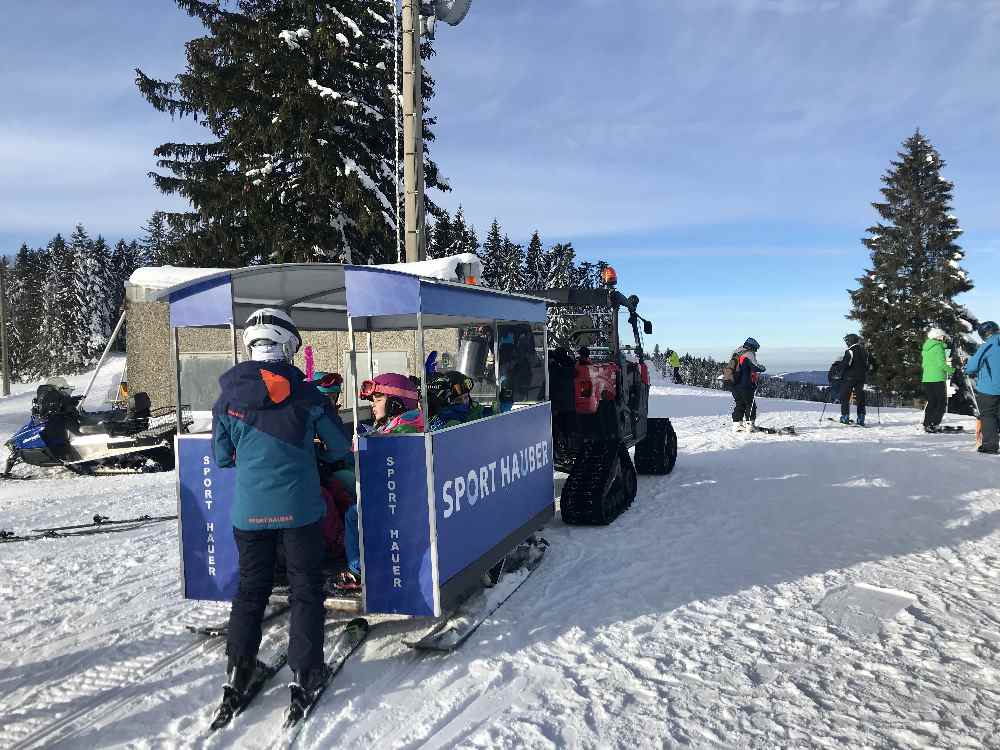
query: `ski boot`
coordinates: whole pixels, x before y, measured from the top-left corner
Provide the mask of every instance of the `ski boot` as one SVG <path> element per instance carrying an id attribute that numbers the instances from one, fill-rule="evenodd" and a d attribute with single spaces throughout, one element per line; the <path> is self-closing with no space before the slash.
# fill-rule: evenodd
<path id="1" fill-rule="evenodd" d="M 856 426 L 861 427 L 865 427 L 865 421 L 864 417 L 860 417 L 855 421 Z"/>
<path id="2" fill-rule="evenodd" d="M 330 679 L 332 670 L 326 663 L 307 670 L 293 672 L 293 680 L 289 683 L 290 697 L 290 703 L 285 715 L 285 727 L 290 726 L 296 723 L 301 719 Z"/>
<path id="3" fill-rule="evenodd" d="M 227 682 L 223 687 L 223 698 L 213 718 L 211 726 L 213 730 L 228 724 L 236 713 L 242 708 L 246 701 L 246 692 L 258 667 L 259 663 L 257 659 L 249 657 L 230 657 L 227 673 Z"/>
<path id="4" fill-rule="evenodd" d="M 924 429 L 925 433 L 935 434 L 940 431 L 937 425 L 924 425 Z"/>
<path id="5" fill-rule="evenodd" d="M 741 421 L 734 421 L 732 428 L 733 432 L 737 433 L 746 431 L 745 423 Z"/>
<path id="6" fill-rule="evenodd" d="M 851 424 L 851 419 L 847 416 L 841 416 L 839 420 L 841 424 L 847 425 Z"/>

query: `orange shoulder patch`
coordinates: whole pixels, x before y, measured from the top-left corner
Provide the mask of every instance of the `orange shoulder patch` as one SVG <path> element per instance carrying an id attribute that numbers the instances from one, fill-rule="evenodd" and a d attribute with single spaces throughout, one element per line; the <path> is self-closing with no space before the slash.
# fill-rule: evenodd
<path id="1" fill-rule="evenodd" d="M 273 373 L 265 369 L 261 369 L 260 373 L 266 387 L 270 400 L 276 404 L 281 403 L 289 397 L 291 392 L 291 385 L 289 381 L 282 376 Z"/>

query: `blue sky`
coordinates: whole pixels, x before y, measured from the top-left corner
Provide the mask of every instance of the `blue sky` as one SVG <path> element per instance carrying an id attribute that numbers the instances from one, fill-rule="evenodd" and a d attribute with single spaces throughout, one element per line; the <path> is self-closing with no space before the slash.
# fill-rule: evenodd
<path id="1" fill-rule="evenodd" d="M 752 334 L 776 357 L 816 347 L 836 347 L 847 330 L 848 289 L 869 260 L 860 239 L 875 217 L 869 203 L 879 198 L 880 178 L 903 140 L 919 126 L 946 160 L 945 176 L 956 183 L 954 209 L 965 231 L 966 266 L 978 288 L 962 300 L 980 317 L 1000 317 L 1000 215 L 995 209 L 1000 165 L 1000 3 L 951 0 L 588 0 L 475 2 L 464 24 L 440 28 L 431 71 L 437 80 L 435 157 L 455 191 L 439 200 L 453 208 L 459 201 L 482 234 L 495 215 L 513 238 L 523 242 L 537 227 L 546 243 L 570 240 L 583 258 L 606 258 L 618 268 L 622 289 L 639 294 L 656 327 L 655 341 L 678 349 L 721 354 Z M 156 192 L 147 177 L 155 144 L 192 137 L 194 127 L 151 110 L 132 85 L 134 67 L 165 77 L 183 68 L 183 45 L 199 28 L 168 1 L 77 3 L 36 0 L 6 10 L 12 29 L 0 67 L 0 241 L 9 253 L 23 240 L 38 243 L 80 221 L 112 238 L 132 235 L 154 209 L 175 205 Z"/>

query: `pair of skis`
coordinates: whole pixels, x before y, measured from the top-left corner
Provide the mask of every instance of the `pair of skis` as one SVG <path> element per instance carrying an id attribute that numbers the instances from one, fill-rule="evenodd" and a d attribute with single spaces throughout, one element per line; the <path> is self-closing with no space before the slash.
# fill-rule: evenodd
<path id="1" fill-rule="evenodd" d="M 797 435 L 797 433 L 794 426 L 788 426 L 776 428 L 753 425 L 751 431 L 753 433 L 761 433 L 773 435 Z"/>
<path id="2" fill-rule="evenodd" d="M 290 684 L 291 701 L 285 712 L 278 746 L 289 747 L 295 740 L 305 721 L 329 685 L 340 671 L 348 659 L 366 639 L 370 631 L 369 622 L 363 618 L 357 618 L 348 622 L 340 631 L 330 650 L 321 680 L 309 689 L 294 682 Z M 224 689 L 223 699 L 215 711 L 210 727 L 212 731 L 222 729 L 249 707 L 254 699 L 287 664 L 287 653 L 282 652 L 269 662 L 258 661 L 257 667 L 244 692 L 237 692 L 227 685 Z"/>
<path id="3" fill-rule="evenodd" d="M 449 652 L 459 647 L 501 606 L 520 588 L 541 563 L 549 543 L 543 537 L 525 545 L 519 567 L 502 575 L 495 585 L 474 594 L 421 638 L 415 641 L 405 641 L 406 645 L 417 650 Z"/>

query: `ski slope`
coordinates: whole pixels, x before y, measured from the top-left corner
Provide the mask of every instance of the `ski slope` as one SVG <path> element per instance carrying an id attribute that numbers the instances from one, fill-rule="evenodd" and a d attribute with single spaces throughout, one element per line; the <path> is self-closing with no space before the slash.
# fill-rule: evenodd
<path id="1" fill-rule="evenodd" d="M 654 388 L 651 412 L 673 418 L 681 446 L 677 467 L 669 477 L 641 477 L 637 503 L 608 528 L 568 527 L 556 520 L 544 535 L 552 542 L 543 564 L 507 603 L 453 655 L 420 655 L 402 645 L 430 623 L 377 617 L 370 638 L 333 684 L 298 739 L 300 748 L 359 748 L 938 747 L 996 747 L 1000 728 L 1000 460 L 975 453 L 971 434 L 927 435 L 919 430 L 920 413 L 904 410 L 882 411 L 882 424 L 864 430 L 818 421 L 821 404 L 762 400 L 759 424 L 797 427 L 799 437 L 733 434 L 728 419 L 732 399 L 724 392 L 663 385 Z M 204 734 L 224 680 L 224 644 L 192 637 L 185 624 L 223 620 L 225 609 L 179 599 L 177 529 L 169 522 L 121 533 L 0 545 L 4 573 L 0 582 L 0 748 L 258 748 L 271 746 L 287 696 L 283 674 L 247 713 L 217 735 Z M 51 472 L 35 480 L 0 483 L 0 527 L 24 532 L 34 527 L 85 522 L 96 512 L 116 518 L 176 512 L 172 474 L 89 478 Z M 14 431 L 31 395 L 0 400 L 0 430 Z M 281 647 L 286 621 L 280 619 L 265 631 L 264 653 Z"/>

